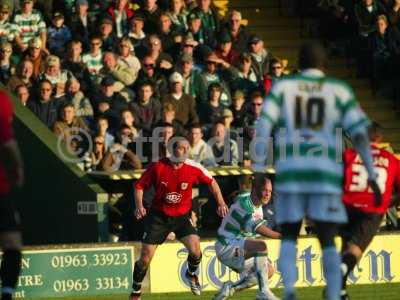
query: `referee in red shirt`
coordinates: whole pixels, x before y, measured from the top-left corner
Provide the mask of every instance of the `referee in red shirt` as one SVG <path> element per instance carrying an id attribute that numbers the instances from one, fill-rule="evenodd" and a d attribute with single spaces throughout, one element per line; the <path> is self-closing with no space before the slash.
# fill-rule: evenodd
<path id="1" fill-rule="evenodd" d="M 162 244 L 170 232 L 174 232 L 177 238 L 182 242 L 189 252 L 187 260 L 188 268 L 186 276 L 190 284 L 192 293 L 199 296 L 201 292 L 200 286 L 196 272 L 201 261 L 200 240 L 196 229 L 190 221 L 192 202 L 192 185 L 197 184 L 207 184 L 217 202 L 219 215 L 223 217 L 227 214 L 228 208 L 225 203 L 218 185 L 207 170 L 199 164 L 188 159 L 189 143 L 185 137 L 172 137 L 168 143 L 173 157 L 162 159 L 150 165 L 135 184 L 135 191 L 136 215 L 137 219 L 142 219 L 147 213 L 147 218 L 142 243 L 141 256 L 134 266 L 132 292 L 129 300 L 139 300 L 141 293 L 141 285 L 158 245 Z M 148 213 L 143 206 L 143 192 L 153 185 L 155 189 L 155 195 Z"/>
<path id="2" fill-rule="evenodd" d="M 19 216 L 9 198 L 13 187 L 21 187 L 24 181 L 23 166 L 21 157 L 17 143 L 14 137 L 12 128 L 13 112 L 11 102 L 9 97 L 4 91 L 0 91 L 0 246 L 3 252 L 0 273 L 0 278 L 2 282 L 1 300 L 11 300 L 16 287 L 20 271 L 22 240 L 20 230 Z"/>

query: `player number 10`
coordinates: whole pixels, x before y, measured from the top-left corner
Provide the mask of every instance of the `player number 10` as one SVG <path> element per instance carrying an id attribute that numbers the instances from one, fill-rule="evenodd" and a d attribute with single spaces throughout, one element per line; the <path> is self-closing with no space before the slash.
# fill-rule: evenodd
<path id="1" fill-rule="evenodd" d="M 296 96 L 295 101 L 295 128 L 299 129 L 301 128 L 305 128 L 318 129 L 322 127 L 325 115 L 325 104 L 323 99 L 316 97 L 312 97 L 308 99 L 304 99 L 304 98 L 300 96 Z"/>

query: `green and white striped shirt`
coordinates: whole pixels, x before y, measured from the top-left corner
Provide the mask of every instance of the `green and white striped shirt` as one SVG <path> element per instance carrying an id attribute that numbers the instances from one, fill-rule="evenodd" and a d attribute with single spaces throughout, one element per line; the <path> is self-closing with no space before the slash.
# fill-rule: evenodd
<path id="1" fill-rule="evenodd" d="M 266 168 L 265 156 L 272 140 L 269 138 L 272 131 L 274 135 L 274 160 L 276 172 L 276 176 L 274 189 L 281 192 L 302 193 L 326 193 L 341 194 L 343 181 L 342 158 L 342 129 L 351 136 L 357 132 L 366 130 L 370 122 L 360 107 L 350 86 L 343 82 L 326 76 L 319 70 L 311 69 L 305 71 L 300 74 L 283 79 L 275 84 L 263 105 L 262 117 L 258 120 L 256 130 L 256 137 L 258 141 L 252 158 L 254 171 L 261 172 Z"/>
<path id="2" fill-rule="evenodd" d="M 87 66 L 88 70 L 91 75 L 97 75 L 102 68 L 103 67 L 102 60 L 102 54 L 101 52 L 96 56 L 92 56 L 91 53 L 87 53 L 82 56 L 82 62 Z"/>
<path id="3" fill-rule="evenodd" d="M 224 217 L 224 218 L 218 230 L 217 238 L 220 243 L 224 244 L 228 244 L 229 239 L 234 239 L 246 237 L 256 237 L 256 229 L 261 225 L 267 223 L 263 218 L 263 211 L 261 206 L 259 207 L 254 206 L 248 191 L 247 193 L 243 193 L 237 196 L 234 203 L 231 206 L 228 215 Z"/>
<path id="4" fill-rule="evenodd" d="M 3 22 L 5 23 L 0 23 L 0 41 L 1 43 L 6 42 L 13 42 L 15 38 L 15 37 L 19 35 L 19 31 L 17 26 L 15 24 L 8 22 Z"/>
<path id="5" fill-rule="evenodd" d="M 43 19 L 43 17 L 40 11 L 33 9 L 30 14 L 22 14 L 22 12 L 17 13 L 14 18 L 14 23 L 17 27 L 23 43 L 27 44 L 32 38 L 39 37 L 40 33 L 46 32 L 46 25 Z"/>

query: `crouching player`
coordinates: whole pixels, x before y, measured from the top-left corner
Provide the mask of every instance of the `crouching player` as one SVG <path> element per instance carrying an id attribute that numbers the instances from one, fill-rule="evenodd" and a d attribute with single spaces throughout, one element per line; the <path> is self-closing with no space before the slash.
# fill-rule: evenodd
<path id="1" fill-rule="evenodd" d="M 256 234 L 266 237 L 273 238 L 280 238 L 280 233 L 274 231 L 266 226 L 266 222 L 263 218 L 262 206 L 266 204 L 270 201 L 272 193 L 272 185 L 270 180 L 263 175 L 257 175 L 253 181 L 252 189 L 250 193 L 243 193 L 237 196 L 235 203 L 231 205 L 228 215 L 224 218 L 218 231 L 218 237 L 215 246 L 216 253 L 219 261 L 241 275 L 241 279 L 234 283 L 230 282 L 226 282 L 216 296 L 215 294 L 214 300 L 221 300 L 226 299 L 231 296 L 236 292 L 253 286 L 258 284 L 257 300 L 274 300 L 278 299 L 270 290 L 268 286 L 268 280 L 273 272 L 273 267 L 269 265 L 267 254 L 267 246 L 264 240 L 258 240 L 254 238 Z"/>
<path id="2" fill-rule="evenodd" d="M 382 138 L 381 128 L 377 123 L 373 123 L 369 130 L 374 168 L 378 176 L 376 180 L 382 195 L 382 200 L 378 201 L 368 184 L 367 179 L 367 172 L 359 156 L 353 149 L 346 150 L 344 154 L 345 180 L 344 193 L 343 200 L 347 210 L 349 219 L 348 224 L 343 227 L 341 234 L 343 239 L 342 256 L 342 266 L 343 276 L 341 298 L 343 300 L 349 299 L 346 290 L 346 283 L 348 275 L 354 268 L 357 263 L 377 232 L 384 216 L 391 202 L 393 187 L 394 185 L 398 193 L 400 190 L 400 161 L 393 155 L 387 151 L 379 148 L 376 145 L 381 142 Z"/>

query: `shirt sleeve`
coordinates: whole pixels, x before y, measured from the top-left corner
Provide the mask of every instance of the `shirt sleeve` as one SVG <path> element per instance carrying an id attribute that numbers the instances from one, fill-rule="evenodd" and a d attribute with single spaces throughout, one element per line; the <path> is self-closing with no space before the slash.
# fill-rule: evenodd
<path id="1" fill-rule="evenodd" d="M 0 96 L 2 99 L 0 107 L 0 144 L 3 144 L 14 138 L 13 127 L 12 129 L 13 113 L 12 106 L 8 95 L 4 93 L 0 93 Z"/>
<path id="2" fill-rule="evenodd" d="M 212 184 L 213 178 L 209 171 L 201 165 L 199 164 L 198 163 L 196 167 L 198 175 L 197 178 L 197 182 L 200 183 L 208 185 Z"/>
<path id="3" fill-rule="evenodd" d="M 134 184 L 135 189 L 144 190 L 145 190 L 152 186 L 153 184 L 153 180 L 151 179 L 155 178 L 156 173 L 155 170 L 156 164 L 154 163 L 148 167 L 142 175 L 140 179 Z"/>

